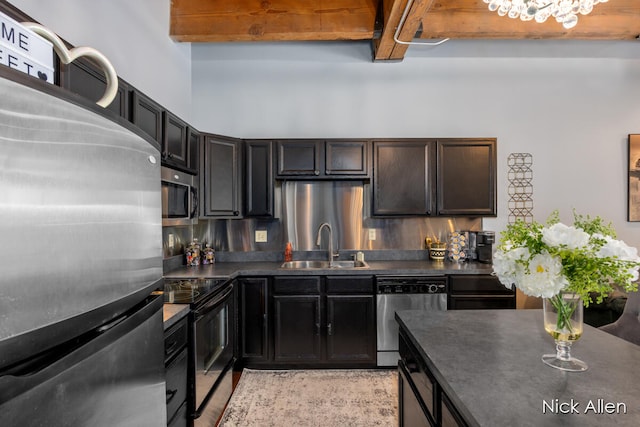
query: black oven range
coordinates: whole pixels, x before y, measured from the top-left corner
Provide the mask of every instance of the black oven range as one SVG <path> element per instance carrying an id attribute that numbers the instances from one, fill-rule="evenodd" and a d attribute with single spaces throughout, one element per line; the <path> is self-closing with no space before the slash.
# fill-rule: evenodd
<path id="1" fill-rule="evenodd" d="M 236 302 L 234 286 L 232 281 L 221 278 L 219 279 L 165 279 L 164 292 L 165 303 L 189 304 L 191 309 L 189 316 L 189 397 L 188 401 L 189 409 L 194 426 L 214 425 L 221 414 L 232 393 L 232 369 L 235 361 L 234 352 L 234 341 Z"/>

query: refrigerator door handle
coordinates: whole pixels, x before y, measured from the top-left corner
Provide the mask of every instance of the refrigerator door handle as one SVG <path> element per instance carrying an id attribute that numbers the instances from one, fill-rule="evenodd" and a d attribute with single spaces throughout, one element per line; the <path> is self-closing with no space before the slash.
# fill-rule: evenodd
<path id="1" fill-rule="evenodd" d="M 123 315 L 109 323 L 103 325 L 96 329 L 96 332 L 101 333 L 103 333 L 111 329 L 119 324 L 128 317 L 125 315 Z"/>

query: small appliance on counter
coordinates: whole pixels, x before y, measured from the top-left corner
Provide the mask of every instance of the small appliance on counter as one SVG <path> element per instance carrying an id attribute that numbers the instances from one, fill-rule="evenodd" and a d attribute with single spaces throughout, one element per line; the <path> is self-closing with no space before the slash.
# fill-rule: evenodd
<path id="1" fill-rule="evenodd" d="M 493 245 L 495 241 L 495 231 L 478 231 L 476 237 L 476 247 L 477 261 L 483 263 L 492 263 Z"/>

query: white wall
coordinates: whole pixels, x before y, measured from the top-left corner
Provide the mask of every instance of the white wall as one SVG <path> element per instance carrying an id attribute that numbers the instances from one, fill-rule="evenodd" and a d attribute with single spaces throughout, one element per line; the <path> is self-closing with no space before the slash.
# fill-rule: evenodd
<path id="1" fill-rule="evenodd" d="M 192 45 L 192 56 L 194 125 L 201 130 L 245 138 L 300 137 L 498 137 L 498 217 L 484 219 L 485 229 L 502 230 L 507 222 L 508 208 L 507 156 L 515 151 L 533 154 L 535 219 L 543 222 L 552 211 L 559 208 L 563 221 L 572 221 L 572 208 L 583 214 L 600 215 L 614 223 L 620 238 L 640 248 L 640 223 L 626 222 L 627 190 L 627 134 L 640 132 L 640 49 L 637 43 L 599 43 L 531 42 L 450 42 L 437 48 L 410 47 L 407 57 L 400 63 L 372 63 L 369 43 L 254 43 Z"/>
<path id="2" fill-rule="evenodd" d="M 9 0 L 12 4 L 75 46 L 89 46 L 97 49 L 106 55 L 117 71 L 118 75 L 183 119 L 190 121 L 192 112 L 191 105 L 191 45 L 187 43 L 175 43 L 169 37 L 170 0 L 54 0 Z"/>

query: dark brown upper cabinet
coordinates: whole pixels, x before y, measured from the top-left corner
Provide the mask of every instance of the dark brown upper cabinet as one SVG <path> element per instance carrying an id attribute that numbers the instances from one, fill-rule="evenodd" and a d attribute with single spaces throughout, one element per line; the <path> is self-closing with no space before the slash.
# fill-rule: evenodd
<path id="1" fill-rule="evenodd" d="M 97 101 L 104 95 L 106 88 L 106 79 L 102 69 L 89 60 L 84 58 L 79 58 L 70 64 L 61 66 L 60 71 L 60 86 L 70 91 L 80 95 L 93 102 Z M 125 119 L 129 119 L 129 94 L 130 90 L 129 86 L 126 82 L 119 78 L 116 96 L 112 102 L 106 109 Z"/>
<path id="2" fill-rule="evenodd" d="M 199 161 L 200 145 L 201 135 L 198 131 L 191 127 L 188 127 L 188 141 L 187 154 L 188 156 L 187 167 L 195 173 L 197 174 L 199 166 Z"/>
<path id="3" fill-rule="evenodd" d="M 444 216 L 466 215 L 471 216 L 496 216 L 497 212 L 496 193 L 496 138 L 492 139 L 457 139 L 439 140 L 437 144 L 437 214 Z"/>
<path id="4" fill-rule="evenodd" d="M 245 157 L 245 178 L 244 182 L 245 192 L 245 216 L 250 217 L 272 217 L 274 214 L 274 199 L 273 195 L 274 191 L 273 168 L 273 142 L 269 140 L 247 140 L 244 147 Z"/>
<path id="5" fill-rule="evenodd" d="M 320 176 L 323 163 L 321 154 L 323 141 L 315 140 L 281 140 L 276 142 L 277 162 L 277 176 L 282 178 L 305 177 L 309 177 Z"/>
<path id="6" fill-rule="evenodd" d="M 162 134 L 163 122 L 163 107 L 142 93 L 136 90 L 132 90 L 132 103 L 131 122 L 145 132 L 160 144 L 162 144 L 163 132 Z"/>
<path id="7" fill-rule="evenodd" d="M 198 174 L 199 141 L 200 137 L 199 132 L 192 128 L 185 122 L 168 111 L 163 111 L 163 133 L 162 154 L 163 164 L 192 174 Z"/>
<path id="8" fill-rule="evenodd" d="M 168 111 L 163 111 L 163 126 L 162 155 L 163 161 L 166 165 L 183 169 L 187 168 L 188 158 L 188 127 L 186 123 L 179 118 Z"/>
<path id="9" fill-rule="evenodd" d="M 370 141 L 366 140 L 282 140 L 276 141 L 277 178 L 282 179 L 367 179 L 370 175 L 369 168 L 370 160 Z"/>
<path id="10" fill-rule="evenodd" d="M 239 139 L 209 134 L 203 134 L 202 157 L 200 171 L 200 194 L 201 216 L 211 218 L 241 218 L 241 185 L 242 181 L 241 170 L 241 140 Z"/>
<path id="11" fill-rule="evenodd" d="M 372 189 L 372 214 L 380 216 L 408 216 L 413 215 L 428 216 L 434 214 L 435 171 L 435 140 L 424 139 L 416 140 L 382 140 L 374 141 L 374 166 Z"/>
<path id="12" fill-rule="evenodd" d="M 335 176 L 339 177 L 346 176 L 353 176 L 365 178 L 369 176 L 369 159 L 370 141 L 340 140 L 327 140 L 325 143 L 325 174 L 328 176 Z"/>

